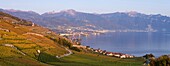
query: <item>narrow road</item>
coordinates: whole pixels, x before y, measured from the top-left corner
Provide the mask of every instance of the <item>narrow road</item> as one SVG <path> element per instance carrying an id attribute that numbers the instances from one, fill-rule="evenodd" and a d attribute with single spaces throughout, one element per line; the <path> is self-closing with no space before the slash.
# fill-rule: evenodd
<path id="1" fill-rule="evenodd" d="M 19 51 L 17 52 L 19 52 L 23 55 L 27 55 L 26 54 L 18 49 L 18 48 L 11 44 L 3 44 L 3 46 L 10 47 L 15 49 Z"/>
<path id="2" fill-rule="evenodd" d="M 59 56 L 55 56 L 58 58 L 60 58 L 71 55 L 72 53 L 73 55 L 73 52 L 67 48 L 64 47 L 63 46 L 61 47 L 65 48 L 65 51 L 66 49 L 69 53 Z"/>

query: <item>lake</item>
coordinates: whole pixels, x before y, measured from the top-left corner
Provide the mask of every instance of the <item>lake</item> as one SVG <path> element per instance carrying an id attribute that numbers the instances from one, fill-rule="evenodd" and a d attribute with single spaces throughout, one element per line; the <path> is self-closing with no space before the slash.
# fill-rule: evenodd
<path id="1" fill-rule="evenodd" d="M 113 33 L 108 33 L 97 35 L 91 35 L 87 37 L 82 37 L 82 45 L 89 46 L 92 48 L 97 48 L 95 49 L 99 48 L 103 50 L 105 50 L 113 52 L 118 52 L 130 54 L 137 56 L 142 56 L 148 53 L 151 53 L 158 57 L 159 56 L 166 54 L 170 54 L 170 34 L 166 33 L 159 33 L 155 32 L 151 33 L 144 32 L 146 33 L 138 32 L 140 33 L 136 32 L 115 32 Z"/>

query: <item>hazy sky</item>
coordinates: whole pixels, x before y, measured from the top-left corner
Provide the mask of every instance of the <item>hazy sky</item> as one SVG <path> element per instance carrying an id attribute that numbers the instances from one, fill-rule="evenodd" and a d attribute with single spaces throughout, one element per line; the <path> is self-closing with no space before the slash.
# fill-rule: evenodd
<path id="1" fill-rule="evenodd" d="M 50 11 L 57 11 L 69 9 L 73 9 L 78 11 L 92 13 L 108 13 L 120 11 L 119 12 L 135 11 L 148 14 L 161 14 L 170 16 L 170 0 L 0 0 L 0 8 L 5 9 L 9 9 L 26 10 L 31 10 L 40 13 L 42 13 Z"/>

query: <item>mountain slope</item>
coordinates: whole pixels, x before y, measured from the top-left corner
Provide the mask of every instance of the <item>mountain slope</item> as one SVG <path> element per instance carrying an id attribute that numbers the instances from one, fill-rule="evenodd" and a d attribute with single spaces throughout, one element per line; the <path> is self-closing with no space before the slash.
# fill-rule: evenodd
<path id="1" fill-rule="evenodd" d="M 33 66 L 43 66 L 47 65 L 39 62 L 43 62 L 47 60 L 53 62 L 58 61 L 58 59 L 54 56 L 59 56 L 69 52 L 65 48 L 61 47 L 65 44 L 59 42 L 63 41 L 67 41 L 62 39 L 65 39 L 59 36 L 48 29 L 41 27 L 33 23 L 14 17 L 2 12 L 0 12 L 0 53 L 0 65 L 5 66 L 26 66 L 24 65 Z M 54 41 L 49 38 L 54 38 L 58 41 Z M 42 56 L 44 57 L 41 57 Z"/>

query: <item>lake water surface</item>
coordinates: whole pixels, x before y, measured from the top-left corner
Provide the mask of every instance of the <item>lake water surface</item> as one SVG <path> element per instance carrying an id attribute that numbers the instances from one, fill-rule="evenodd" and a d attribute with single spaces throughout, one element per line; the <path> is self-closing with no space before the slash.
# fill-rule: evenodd
<path id="1" fill-rule="evenodd" d="M 105 50 L 113 52 L 118 52 L 130 54 L 137 56 L 142 56 L 146 54 L 147 53 L 151 53 L 155 55 L 155 56 L 159 56 L 165 54 L 170 54 L 170 34 L 164 33 L 143 33 L 129 32 L 131 33 L 124 32 L 124 33 L 119 32 L 115 32 L 113 33 L 109 33 L 98 35 L 91 35 L 87 37 L 83 37 L 82 40 L 82 44 L 88 46 L 90 46 L 92 48 L 97 48 L 95 49 L 99 48 L 103 50 Z"/>

